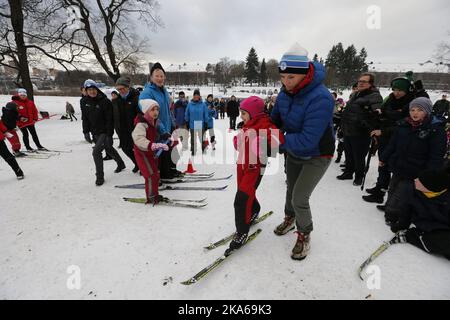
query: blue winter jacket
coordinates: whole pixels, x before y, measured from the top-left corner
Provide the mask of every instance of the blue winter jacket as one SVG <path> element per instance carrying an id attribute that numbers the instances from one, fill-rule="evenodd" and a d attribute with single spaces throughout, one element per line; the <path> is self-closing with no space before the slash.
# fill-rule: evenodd
<path id="1" fill-rule="evenodd" d="M 272 120 L 279 128 L 285 132 L 285 144 L 279 147 L 281 150 L 285 150 L 291 155 L 298 158 L 308 158 L 322 156 L 333 156 L 335 148 L 335 140 L 333 130 L 333 122 L 334 100 L 328 89 L 321 83 L 325 80 L 326 73 L 325 68 L 319 63 L 313 62 L 315 71 L 312 82 L 298 92 L 297 94 L 293 95 L 283 90 L 279 94 L 271 115 Z"/>
<path id="2" fill-rule="evenodd" d="M 170 111 L 170 101 L 169 94 L 165 88 L 160 88 L 152 83 L 147 83 L 143 91 L 139 97 L 139 101 L 145 99 L 152 99 L 158 102 L 160 109 L 159 118 L 161 125 L 161 130 L 164 130 L 165 133 L 171 133 L 173 128 L 175 128 L 175 120 L 172 113 Z"/>
<path id="3" fill-rule="evenodd" d="M 190 129 L 200 130 L 204 128 L 207 124 L 209 120 L 209 114 L 208 109 L 205 103 L 201 100 L 196 102 L 192 100 L 188 105 L 186 109 L 185 115 L 185 119 L 188 124 Z"/>
<path id="4" fill-rule="evenodd" d="M 208 110 L 208 114 L 209 116 L 207 124 L 208 125 L 208 129 L 210 129 L 214 128 L 214 119 L 216 119 L 218 118 L 218 114 L 214 107 L 212 103 L 210 103 L 206 102 L 206 103 Z"/>
<path id="5" fill-rule="evenodd" d="M 178 100 L 175 104 L 174 109 L 174 113 L 176 124 L 178 127 L 182 127 L 186 123 L 185 118 L 185 113 L 188 103 L 185 99 L 185 101 Z"/>

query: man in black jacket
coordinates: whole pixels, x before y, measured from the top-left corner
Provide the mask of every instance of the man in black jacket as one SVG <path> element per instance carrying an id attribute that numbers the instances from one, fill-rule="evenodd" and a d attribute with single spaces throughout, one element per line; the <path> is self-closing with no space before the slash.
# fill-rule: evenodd
<path id="1" fill-rule="evenodd" d="M 227 104 L 227 114 L 230 119 L 230 130 L 236 130 L 236 119 L 239 115 L 239 104 L 235 96 L 232 96 L 230 101 Z"/>
<path id="2" fill-rule="evenodd" d="M 85 104 L 82 110 L 83 128 L 83 132 L 87 135 L 92 132 L 95 145 L 93 148 L 93 156 L 96 168 L 96 185 L 99 186 L 103 185 L 104 181 L 104 177 L 102 151 L 105 150 L 116 161 L 117 165 L 115 173 L 118 173 L 125 169 L 125 164 L 118 153 L 113 146 L 113 139 L 112 137 L 114 132 L 113 111 L 111 101 L 107 99 L 106 95 L 99 90 L 95 81 L 87 80 L 84 85 L 87 94 L 84 99 Z"/>
<path id="3" fill-rule="evenodd" d="M 131 160 L 135 166 L 133 170 L 134 174 L 139 171 L 135 158 L 133 149 L 134 147 L 134 143 L 131 135 L 135 127 L 134 122 L 137 115 L 141 113 L 138 104 L 140 92 L 131 87 L 131 82 L 129 78 L 121 77 L 116 82 L 116 88 L 120 95 L 118 99 L 113 99 L 113 103 L 117 103 L 118 119 L 114 119 L 118 124 L 120 144 L 122 150 Z"/>
<path id="4" fill-rule="evenodd" d="M 371 141 L 370 133 L 378 128 L 377 118 L 381 113 L 381 106 L 383 102 L 383 98 L 374 84 L 374 74 L 365 73 L 361 75 L 358 81 L 358 92 L 352 96 L 343 112 L 341 123 L 344 136 L 344 140 L 346 164 L 345 170 L 343 174 L 337 177 L 340 180 L 352 180 L 354 172 L 355 174 L 353 185 L 357 186 L 361 186 L 364 175 L 365 161 Z"/>
<path id="5" fill-rule="evenodd" d="M 391 225 L 391 230 L 398 233 L 396 238 L 398 243 L 403 243 L 407 242 L 429 253 L 444 255 L 450 261 L 450 191 L 449 193 L 450 181 L 448 169 L 448 163 L 445 168 L 428 170 L 421 173 L 415 181 L 415 190 L 409 196 L 408 206 L 402 211 L 397 222 Z M 410 224 L 414 224 L 415 228 L 410 228 Z"/>
<path id="6" fill-rule="evenodd" d="M 380 156 L 384 151 L 388 145 L 393 134 L 398 125 L 398 121 L 402 120 L 409 116 L 409 104 L 414 98 L 413 88 L 411 79 L 404 77 L 400 77 L 394 79 L 391 83 L 392 92 L 383 104 L 382 109 L 382 113 L 380 117 L 380 130 L 375 130 L 371 132 L 371 136 L 376 137 L 378 144 L 378 155 Z M 387 164 L 384 166 L 378 168 L 378 178 L 375 188 L 365 190 L 371 195 L 363 196 L 363 200 L 369 202 L 382 204 L 384 201 L 384 196 L 389 186 L 391 178 L 391 173 Z"/>

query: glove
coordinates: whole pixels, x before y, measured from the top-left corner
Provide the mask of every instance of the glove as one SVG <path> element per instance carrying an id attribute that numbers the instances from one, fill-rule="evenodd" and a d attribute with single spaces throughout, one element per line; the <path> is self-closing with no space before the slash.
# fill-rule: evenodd
<path id="1" fill-rule="evenodd" d="M 238 129 L 242 129 L 244 125 L 244 122 L 242 121 L 238 123 L 237 128 Z"/>
<path id="2" fill-rule="evenodd" d="M 20 120 L 22 122 L 28 122 L 28 118 L 24 117 L 21 117 Z"/>
<path id="3" fill-rule="evenodd" d="M 89 133 L 85 133 L 84 136 L 85 140 L 89 143 L 92 144 L 93 141 L 92 140 Z"/>
<path id="4" fill-rule="evenodd" d="M 157 151 L 161 149 L 165 151 L 168 151 L 169 150 L 169 146 L 165 144 L 159 143 L 152 143 L 151 148 L 151 149 L 153 152 Z"/>
<path id="5" fill-rule="evenodd" d="M 10 139 L 14 137 L 15 136 L 10 133 L 11 132 L 6 132 L 5 135 L 8 139 Z"/>

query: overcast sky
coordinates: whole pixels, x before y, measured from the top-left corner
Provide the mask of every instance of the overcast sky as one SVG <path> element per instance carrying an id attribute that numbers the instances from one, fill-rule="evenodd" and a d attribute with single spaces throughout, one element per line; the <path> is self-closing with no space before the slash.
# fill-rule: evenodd
<path id="1" fill-rule="evenodd" d="M 334 43 L 343 42 L 345 47 L 353 43 L 359 51 L 364 46 L 369 54 L 369 61 L 388 63 L 414 63 L 424 62 L 432 57 L 439 42 L 449 39 L 450 26 L 448 25 L 450 10 L 450 0 L 411 1 L 373 0 L 368 1 L 344 0 L 333 1 L 273 0 L 159 0 L 161 7 L 159 13 L 165 25 L 154 33 L 149 34 L 151 49 L 150 61 L 160 61 L 165 64 L 176 63 L 215 63 L 222 57 L 229 57 L 235 60 L 244 60 L 250 48 L 254 46 L 261 60 L 273 58 L 280 59 L 283 53 L 296 41 L 309 50 L 311 59 L 316 52 L 325 58 Z M 370 30 L 367 26 L 368 15 L 367 8 L 372 5 L 378 5 L 381 10 L 381 30 Z"/>

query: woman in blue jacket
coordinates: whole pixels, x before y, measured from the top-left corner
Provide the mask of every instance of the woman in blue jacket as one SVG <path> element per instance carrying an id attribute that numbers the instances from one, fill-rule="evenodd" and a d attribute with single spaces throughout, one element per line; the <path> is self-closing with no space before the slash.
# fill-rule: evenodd
<path id="1" fill-rule="evenodd" d="M 294 223 L 296 224 L 298 236 L 296 243 L 292 251 L 291 258 L 295 260 L 302 260 L 306 258 L 310 248 L 310 235 L 313 230 L 313 225 L 309 199 L 313 191 L 325 173 L 329 166 L 335 150 L 335 143 L 333 128 L 334 99 L 328 90 L 322 83 L 325 78 L 325 69 L 320 63 L 310 62 L 307 51 L 296 43 L 281 59 L 279 69 L 283 86 L 271 114 L 272 120 L 285 134 L 285 144 L 280 146 L 280 150 L 287 153 L 286 163 L 287 187 L 284 222 L 279 225 L 274 231 L 277 235 L 284 235 L 294 228 Z"/>
<path id="2" fill-rule="evenodd" d="M 139 98 L 139 101 L 148 99 L 152 99 L 158 102 L 160 109 L 159 119 L 160 123 L 159 131 L 160 131 L 162 140 L 166 140 L 170 138 L 172 132 L 176 129 L 175 120 L 170 110 L 170 96 L 164 85 L 165 83 L 165 71 L 160 63 L 156 63 L 151 67 L 150 78 L 150 82 L 146 84 L 144 89 Z M 176 169 L 176 164 L 171 159 L 179 159 L 176 149 L 170 149 L 170 150 L 162 153 L 160 157 L 159 167 L 161 179 L 171 179 L 182 175 L 182 173 Z M 173 152 L 177 153 L 172 156 Z"/>
<path id="3" fill-rule="evenodd" d="M 192 101 L 188 105 L 186 109 L 185 115 L 185 119 L 187 123 L 191 138 L 191 153 L 193 157 L 197 150 L 197 139 L 199 139 L 202 147 L 202 152 L 205 150 L 206 146 L 204 142 L 204 135 L 207 128 L 208 127 L 209 115 L 208 109 L 206 105 L 202 100 L 200 94 L 200 92 L 197 88 L 194 92 Z"/>

